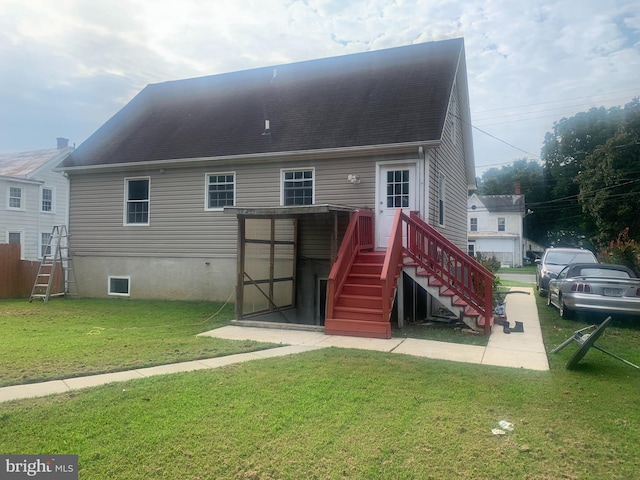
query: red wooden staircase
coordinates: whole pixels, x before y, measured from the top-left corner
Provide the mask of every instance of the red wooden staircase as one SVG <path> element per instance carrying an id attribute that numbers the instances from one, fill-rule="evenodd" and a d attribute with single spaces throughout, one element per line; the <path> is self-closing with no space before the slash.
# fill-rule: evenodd
<path id="1" fill-rule="evenodd" d="M 325 321 L 325 334 L 361 336 L 379 338 L 391 338 L 391 331 L 389 317 L 385 318 L 383 310 L 381 275 L 385 257 L 385 252 L 359 252 L 355 257 L 343 285 L 340 295 L 338 295 L 332 310 L 333 316 Z"/>
<path id="2" fill-rule="evenodd" d="M 387 249 L 381 253 L 373 250 L 373 218 L 371 212 L 359 211 L 354 214 L 343 239 L 338 256 L 329 276 L 325 329 L 325 334 L 358 336 L 376 338 L 391 338 L 391 328 L 390 319 L 399 277 L 404 267 L 409 275 L 425 287 L 430 294 L 452 309 L 458 311 L 466 323 L 489 334 L 493 321 L 492 287 L 493 275 L 472 258 L 423 221 L 414 213 L 408 216 L 398 209 Z"/>

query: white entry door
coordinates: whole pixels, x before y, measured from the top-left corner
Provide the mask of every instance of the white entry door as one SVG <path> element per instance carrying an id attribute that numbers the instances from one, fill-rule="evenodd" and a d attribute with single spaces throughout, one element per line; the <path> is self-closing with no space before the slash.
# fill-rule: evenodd
<path id="1" fill-rule="evenodd" d="M 396 211 L 399 207 L 407 213 L 411 210 L 416 210 L 416 164 L 384 164 L 379 166 L 378 173 L 377 190 L 376 229 L 376 248 L 386 248 L 388 243 Z"/>

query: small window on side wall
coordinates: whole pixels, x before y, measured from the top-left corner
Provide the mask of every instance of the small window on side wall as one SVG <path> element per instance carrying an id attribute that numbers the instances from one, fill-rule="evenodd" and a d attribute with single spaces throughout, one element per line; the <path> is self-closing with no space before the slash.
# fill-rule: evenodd
<path id="1" fill-rule="evenodd" d="M 18 187 L 10 186 L 8 190 L 8 194 L 7 207 L 8 209 L 17 210 L 24 210 L 23 193 L 22 187 Z"/>
<path id="2" fill-rule="evenodd" d="M 130 296 L 130 276 L 108 276 L 108 294 L 115 296 Z"/>
<path id="3" fill-rule="evenodd" d="M 149 225 L 149 212 L 150 190 L 150 179 L 147 177 L 143 178 L 131 178 L 125 179 L 125 214 L 124 223 L 127 225 Z"/>
<path id="4" fill-rule="evenodd" d="M 438 222 L 441 227 L 445 225 L 446 186 L 446 179 L 444 175 L 439 176 L 438 193 L 439 193 L 438 204 Z"/>
<path id="5" fill-rule="evenodd" d="M 41 190 L 41 211 L 45 213 L 54 213 L 54 193 L 52 188 L 48 187 L 43 187 Z"/>

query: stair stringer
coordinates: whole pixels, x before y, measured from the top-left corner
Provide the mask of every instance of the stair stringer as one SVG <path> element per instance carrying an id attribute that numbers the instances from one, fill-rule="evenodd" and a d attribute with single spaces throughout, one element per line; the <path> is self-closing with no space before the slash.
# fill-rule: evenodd
<path id="1" fill-rule="evenodd" d="M 458 318 L 470 328 L 476 331 L 482 331 L 482 329 L 478 324 L 479 314 L 469 306 L 465 300 L 454 294 L 446 294 L 447 286 L 439 284 L 429 283 L 431 277 L 425 273 L 418 273 L 418 266 L 405 264 L 402 270 L 431 296 L 438 300 L 442 305 L 458 316 Z"/>

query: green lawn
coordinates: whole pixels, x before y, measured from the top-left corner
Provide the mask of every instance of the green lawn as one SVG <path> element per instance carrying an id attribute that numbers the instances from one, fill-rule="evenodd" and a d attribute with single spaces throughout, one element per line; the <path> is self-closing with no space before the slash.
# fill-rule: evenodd
<path id="1" fill-rule="evenodd" d="M 225 325 L 233 318 L 233 305 L 205 302 L 133 301 L 115 299 L 69 299 L 61 298 L 52 300 L 45 304 L 41 302 L 30 303 L 25 300 L 0 300 L 0 350 L 2 354 L 0 365 L 0 386 L 103 373 L 252 351 L 270 347 L 256 342 L 242 342 L 194 336 L 198 333 Z"/>
<path id="2" fill-rule="evenodd" d="M 48 397 L 0 404 L 0 453 L 78 453 L 81 479 L 297 479 L 301 478 L 426 479 L 635 479 L 640 468 L 640 372 L 593 349 L 573 372 L 563 367 L 575 348 L 573 344 L 557 354 L 550 354 L 551 372 L 540 372 L 431 360 L 396 354 L 331 348 L 288 357 L 268 359 L 216 369 L 130 381 Z M 637 325 L 615 325 L 607 330 L 597 344 L 640 365 L 640 330 Z M 538 307 L 547 348 L 552 349 L 585 323 L 561 321 L 556 312 L 538 298 Z M 513 422 L 516 430 L 502 438 L 490 433 L 502 418 Z M 203 322 L 210 313 L 205 307 L 198 315 Z"/>

